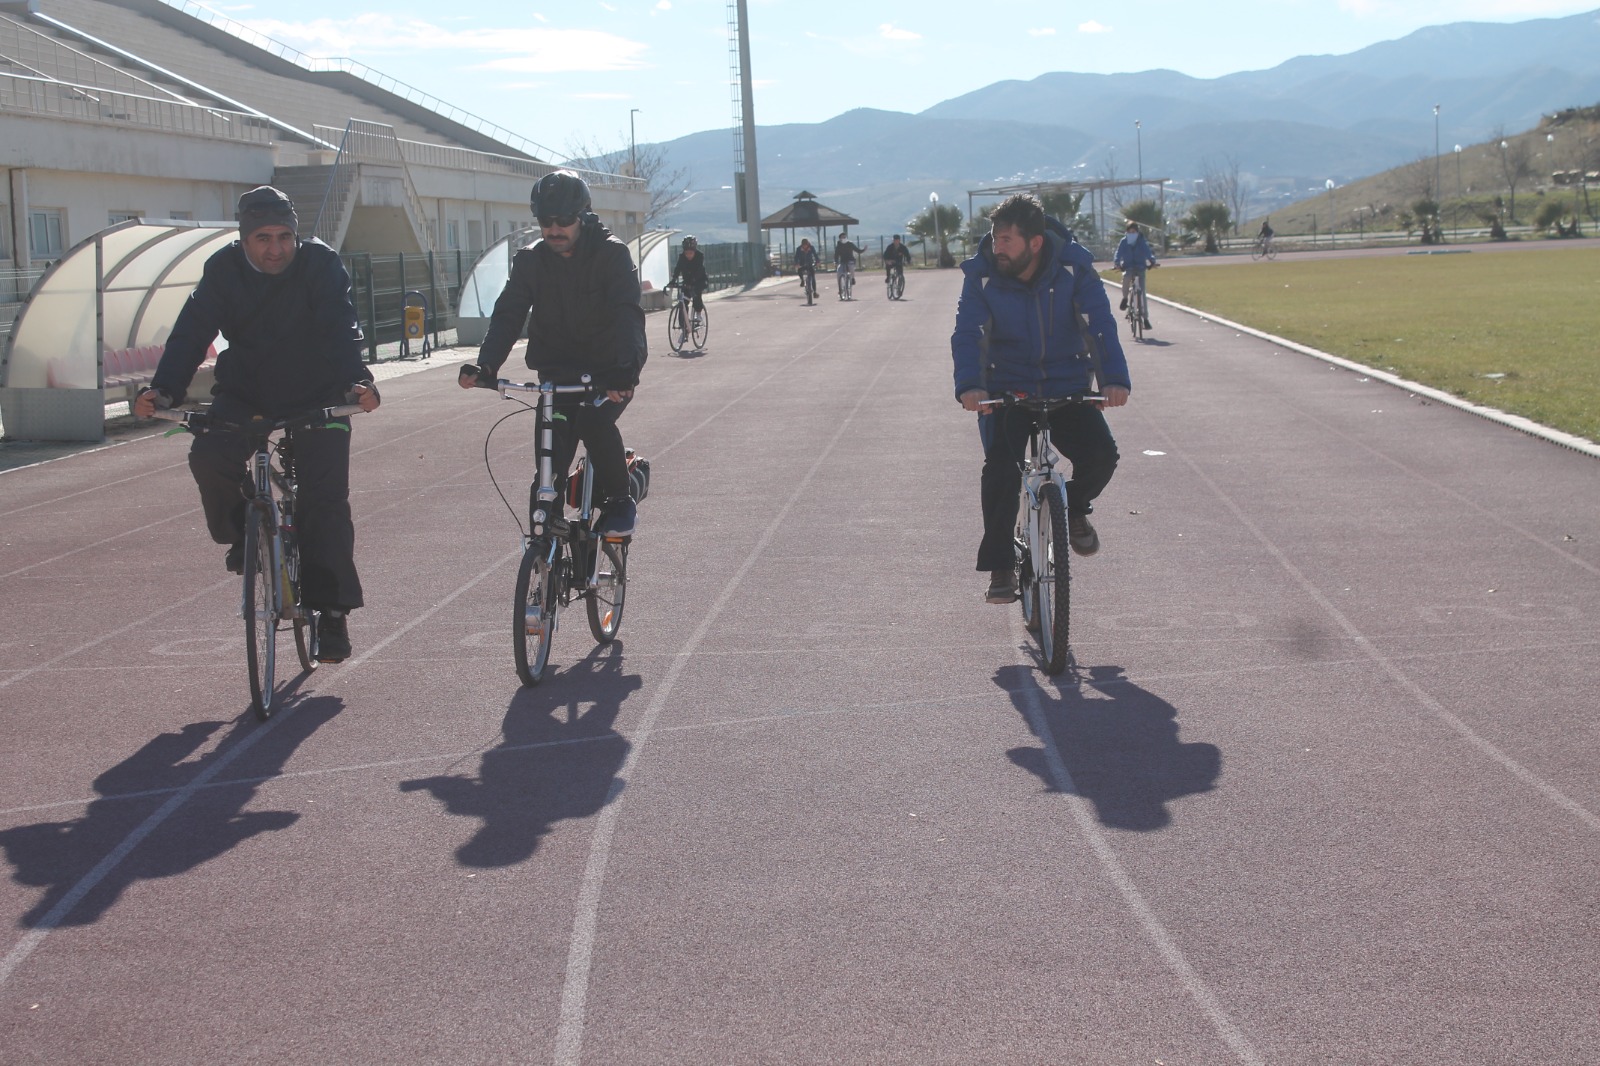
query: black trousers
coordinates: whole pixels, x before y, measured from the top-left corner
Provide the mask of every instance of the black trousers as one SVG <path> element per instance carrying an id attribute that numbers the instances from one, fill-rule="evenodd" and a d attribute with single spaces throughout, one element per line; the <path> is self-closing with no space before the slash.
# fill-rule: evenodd
<path id="1" fill-rule="evenodd" d="M 580 441 L 584 444 L 589 462 L 594 469 L 594 502 L 598 504 L 629 494 L 625 444 L 616 422 L 632 399 L 619 402 L 608 401 L 598 408 L 589 403 L 557 406 L 557 414 L 563 416 L 555 422 L 553 463 L 558 490 L 564 491 L 564 479 L 572 464 Z M 535 500 L 537 485 L 537 479 L 530 486 L 530 510 Z"/>
<path id="2" fill-rule="evenodd" d="M 1036 415 L 1013 406 L 979 416 L 979 430 L 985 453 L 980 490 L 985 533 L 979 547 L 976 570 L 989 571 L 1016 566 L 1014 532 L 1019 510 L 1021 483 L 1020 463 L 1025 454 L 1028 436 Z M 1068 515 L 1092 513 L 1092 503 L 1110 482 L 1119 459 L 1115 441 L 1098 405 L 1080 404 L 1059 409 L 1050 415 L 1051 437 L 1057 451 L 1070 462 L 1073 476 L 1067 481 Z"/>
<path id="3" fill-rule="evenodd" d="M 354 529 L 349 500 L 349 464 L 351 441 L 347 420 L 343 429 L 300 430 L 293 434 L 291 446 L 298 487 L 295 515 L 300 549 L 302 601 L 314 609 L 353 609 L 363 606 L 363 593 L 354 562 Z M 218 544 L 243 542 L 247 496 L 254 491 L 248 467 L 253 443 L 242 435 L 218 431 L 196 434 L 188 462 L 199 491 L 209 533 Z M 254 412 L 227 397 L 217 397 L 211 412 L 221 419 L 243 421 Z"/>

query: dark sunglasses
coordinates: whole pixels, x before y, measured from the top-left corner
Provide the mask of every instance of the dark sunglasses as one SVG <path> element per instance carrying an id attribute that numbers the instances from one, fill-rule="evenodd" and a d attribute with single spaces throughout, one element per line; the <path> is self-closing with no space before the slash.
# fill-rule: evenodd
<path id="1" fill-rule="evenodd" d="M 545 229 L 555 226 L 565 228 L 570 227 L 577 223 L 579 216 L 575 214 L 567 214 L 565 215 L 538 215 L 536 219 L 541 229 Z"/>

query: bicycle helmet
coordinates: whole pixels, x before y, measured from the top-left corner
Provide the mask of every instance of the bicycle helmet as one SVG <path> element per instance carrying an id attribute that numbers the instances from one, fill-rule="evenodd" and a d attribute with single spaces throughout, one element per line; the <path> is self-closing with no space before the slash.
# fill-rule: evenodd
<path id="1" fill-rule="evenodd" d="M 558 170 L 544 176 L 534 185 L 530 197 L 530 206 L 534 217 L 556 217 L 578 215 L 589 211 L 592 203 L 588 186 L 577 174 L 566 170 Z"/>
<path id="2" fill-rule="evenodd" d="M 698 247 L 697 237 L 689 235 L 682 240 L 682 247 L 685 249 Z"/>

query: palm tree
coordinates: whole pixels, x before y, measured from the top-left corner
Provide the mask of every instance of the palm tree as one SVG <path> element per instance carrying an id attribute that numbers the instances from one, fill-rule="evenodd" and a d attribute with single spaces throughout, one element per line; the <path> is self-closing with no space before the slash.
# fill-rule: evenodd
<path id="1" fill-rule="evenodd" d="M 949 239 L 962 231 L 963 222 L 961 209 L 955 205 L 935 203 L 908 223 L 908 232 L 925 240 L 936 239 L 939 243 L 938 259 L 940 266 L 954 266 L 954 260 L 948 249 Z"/>
<path id="2" fill-rule="evenodd" d="M 1231 226 L 1231 215 L 1227 205 L 1217 201 L 1204 201 L 1194 205 L 1189 214 L 1181 222 L 1188 232 L 1205 238 L 1205 252 L 1211 254 L 1220 253 L 1220 240 L 1227 232 Z"/>
<path id="3" fill-rule="evenodd" d="M 1140 200 L 1126 206 L 1123 210 L 1124 219 L 1138 224 L 1144 229 L 1151 240 L 1158 240 L 1164 250 L 1171 246 L 1166 233 L 1166 221 L 1159 205 L 1153 200 Z"/>

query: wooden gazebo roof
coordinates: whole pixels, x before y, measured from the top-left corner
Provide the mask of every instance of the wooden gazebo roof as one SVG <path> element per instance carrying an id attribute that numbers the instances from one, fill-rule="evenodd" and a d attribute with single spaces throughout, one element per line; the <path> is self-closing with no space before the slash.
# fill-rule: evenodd
<path id="1" fill-rule="evenodd" d="M 780 229 L 817 229 L 849 226 L 859 224 L 859 220 L 820 203 L 814 195 L 804 190 L 794 196 L 794 201 L 779 211 L 761 220 L 760 227 L 765 230 Z"/>

